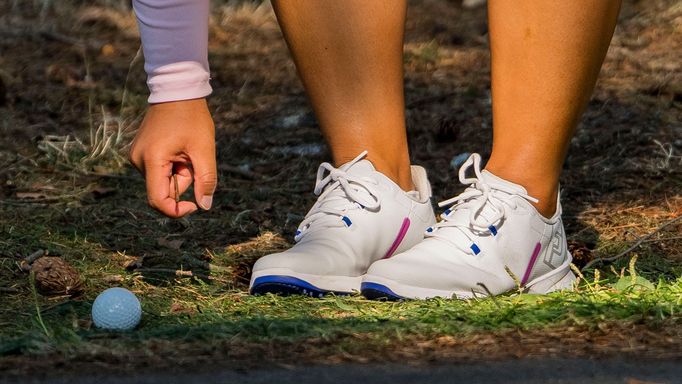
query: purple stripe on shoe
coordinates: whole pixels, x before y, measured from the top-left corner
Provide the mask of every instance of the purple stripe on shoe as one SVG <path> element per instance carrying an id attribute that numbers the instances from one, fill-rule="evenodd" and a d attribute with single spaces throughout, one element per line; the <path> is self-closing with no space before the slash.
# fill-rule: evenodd
<path id="1" fill-rule="evenodd" d="M 541 244 L 538 242 L 536 245 L 531 257 L 530 261 L 528 265 L 522 280 L 521 283 L 522 286 L 526 284 L 528 281 L 530 277 L 531 272 L 539 254 L 541 249 Z"/>
<path id="2" fill-rule="evenodd" d="M 410 219 L 405 217 L 402 224 L 398 234 L 396 238 L 387 252 L 383 258 L 386 259 L 391 257 L 397 249 L 401 243 L 405 236 L 410 226 Z"/>

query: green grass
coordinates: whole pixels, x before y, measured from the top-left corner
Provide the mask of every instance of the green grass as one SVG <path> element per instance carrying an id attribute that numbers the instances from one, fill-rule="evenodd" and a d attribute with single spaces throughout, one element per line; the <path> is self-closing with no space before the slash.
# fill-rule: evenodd
<path id="1" fill-rule="evenodd" d="M 395 303 L 369 301 L 359 297 L 331 297 L 316 299 L 302 297 L 250 296 L 242 291 L 225 289 L 222 284 L 210 283 L 197 279 L 178 279 L 171 285 L 151 285 L 134 273 L 121 284 L 137 292 L 143 304 L 144 314 L 140 327 L 132 332 L 112 334 L 92 328 L 89 323 L 90 304 L 99 287 L 91 287 L 85 300 L 63 300 L 54 304 L 36 296 L 37 302 L 25 302 L 19 307 L 3 314 L 0 335 L 0 355 L 17 354 L 37 354 L 55 352 L 68 355 L 106 350 L 114 353 L 146 348 L 146 343 L 152 340 L 167 340 L 178 344 L 200 342 L 210 344 L 223 341 L 267 342 L 274 346 L 296 344 L 310 339 L 333 341 L 340 345 L 349 342 L 360 345 L 380 342 L 387 344 L 414 337 L 422 340 L 443 336 L 463 336 L 474 333 L 502 331 L 512 329 L 522 330 L 573 325 L 595 327 L 601 323 L 619 321 L 641 324 L 654 328 L 663 325 L 680 324 L 682 307 L 682 278 L 667 281 L 663 278 L 654 284 L 637 275 L 626 272 L 622 278 L 612 273 L 599 281 L 583 281 L 575 292 L 560 292 L 545 296 L 514 294 L 499 297 L 461 301 L 436 299 Z"/>

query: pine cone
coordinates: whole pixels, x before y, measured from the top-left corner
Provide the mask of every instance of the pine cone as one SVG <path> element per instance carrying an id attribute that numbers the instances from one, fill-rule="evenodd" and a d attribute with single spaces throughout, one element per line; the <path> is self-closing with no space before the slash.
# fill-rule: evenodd
<path id="1" fill-rule="evenodd" d="M 64 295 L 77 296 L 83 292 L 83 285 L 78 271 L 64 260 L 59 257 L 50 257 L 46 256 L 40 258 L 32 263 L 31 270 L 35 275 L 36 286 L 41 293 L 45 295 Z"/>

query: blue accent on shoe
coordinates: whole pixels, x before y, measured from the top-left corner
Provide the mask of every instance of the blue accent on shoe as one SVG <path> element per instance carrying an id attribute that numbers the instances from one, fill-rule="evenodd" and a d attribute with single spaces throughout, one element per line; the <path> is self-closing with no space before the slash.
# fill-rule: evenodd
<path id="1" fill-rule="evenodd" d="M 494 237 L 497 233 L 497 230 L 495 226 L 494 225 L 490 225 L 488 228 L 489 230 L 492 234 Z"/>
<path id="2" fill-rule="evenodd" d="M 348 228 L 349 227 L 352 225 L 352 221 L 346 216 L 343 216 L 342 219 Z"/>
<path id="3" fill-rule="evenodd" d="M 432 231 L 434 230 L 433 227 L 428 227 L 426 230 L 427 234 L 428 233 L 434 232 Z"/>
<path id="4" fill-rule="evenodd" d="M 301 233 L 300 229 L 299 231 L 298 229 L 295 234 L 295 236 L 299 236 Z"/>
<path id="5" fill-rule="evenodd" d="M 470 248 L 471 248 L 475 255 L 477 255 L 481 252 L 479 247 L 475 244 L 472 244 Z"/>
<path id="6" fill-rule="evenodd" d="M 314 297 L 321 297 L 327 294 L 332 293 L 339 296 L 350 295 L 352 292 L 340 292 L 325 290 L 317 287 L 301 279 L 295 277 L 282 275 L 269 275 L 256 278 L 250 290 L 251 295 L 259 295 L 269 293 L 278 294 L 286 296 L 291 295 L 304 295 Z"/>
<path id="7" fill-rule="evenodd" d="M 452 212 L 452 210 L 448 208 L 449 209 L 447 209 L 442 213 L 447 216 L 448 215 Z"/>
<path id="8" fill-rule="evenodd" d="M 405 298 L 399 295 L 394 292 L 389 288 L 381 284 L 369 282 L 363 282 L 361 285 L 361 291 L 362 295 L 369 299 L 374 300 L 380 300 L 395 301 L 404 300 Z"/>

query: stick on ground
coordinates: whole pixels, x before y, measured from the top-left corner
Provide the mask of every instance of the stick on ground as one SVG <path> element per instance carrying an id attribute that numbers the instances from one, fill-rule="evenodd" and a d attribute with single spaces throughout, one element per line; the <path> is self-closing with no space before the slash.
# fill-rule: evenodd
<path id="1" fill-rule="evenodd" d="M 648 239 L 661 231 L 665 228 L 669 226 L 682 219 L 681 215 L 666 222 L 660 226 L 652 232 L 644 236 L 639 238 L 633 245 L 624 251 L 614 256 L 609 257 L 605 258 L 598 258 L 591 261 L 586 264 L 582 269 L 583 271 L 589 268 L 598 263 L 611 262 L 621 258 L 634 250 L 638 247 Z"/>

